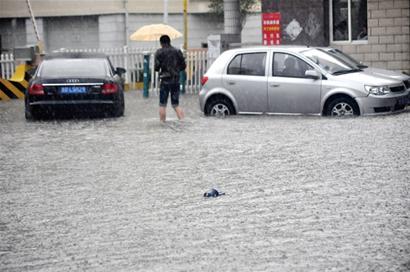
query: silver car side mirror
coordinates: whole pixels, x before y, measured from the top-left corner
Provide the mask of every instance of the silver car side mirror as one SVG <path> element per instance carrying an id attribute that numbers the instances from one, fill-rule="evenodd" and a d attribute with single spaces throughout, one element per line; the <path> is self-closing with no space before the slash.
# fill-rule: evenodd
<path id="1" fill-rule="evenodd" d="M 321 75 L 315 70 L 308 70 L 305 72 L 305 76 L 306 78 L 310 78 L 316 80 L 317 80 L 321 78 Z"/>

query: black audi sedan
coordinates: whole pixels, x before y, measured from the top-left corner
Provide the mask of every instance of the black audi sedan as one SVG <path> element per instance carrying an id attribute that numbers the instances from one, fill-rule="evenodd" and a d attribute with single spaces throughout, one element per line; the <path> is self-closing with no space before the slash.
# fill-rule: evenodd
<path id="1" fill-rule="evenodd" d="M 114 68 L 106 54 L 77 52 L 73 53 L 63 52 L 65 53 L 53 53 L 46 56 L 37 69 L 33 77 L 30 81 L 25 98 L 25 116 L 27 120 L 37 119 L 41 117 L 47 117 L 54 116 L 54 112 L 67 112 L 93 113 L 97 112 L 116 117 L 124 115 L 124 92 L 122 76 L 126 69 L 121 68 Z"/>

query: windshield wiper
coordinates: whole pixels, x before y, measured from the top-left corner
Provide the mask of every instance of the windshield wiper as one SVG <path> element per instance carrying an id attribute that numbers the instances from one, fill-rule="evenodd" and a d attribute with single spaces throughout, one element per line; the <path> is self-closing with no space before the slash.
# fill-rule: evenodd
<path id="1" fill-rule="evenodd" d="M 334 75 L 339 75 L 351 73 L 357 72 L 361 72 L 363 70 L 359 69 L 351 69 L 349 70 L 340 70 L 333 73 L 331 74 Z"/>

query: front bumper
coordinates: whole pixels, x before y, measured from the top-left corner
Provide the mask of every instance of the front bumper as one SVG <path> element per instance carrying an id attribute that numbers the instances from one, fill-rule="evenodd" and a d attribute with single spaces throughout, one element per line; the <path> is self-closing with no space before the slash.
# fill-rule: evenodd
<path id="1" fill-rule="evenodd" d="M 205 109 L 205 96 L 206 92 L 202 90 L 199 93 L 198 97 L 199 99 L 199 103 L 200 109 L 203 113 Z"/>
<path id="2" fill-rule="evenodd" d="M 361 115 L 368 115 L 385 114 L 395 112 L 403 111 L 409 103 L 409 91 L 397 95 L 381 96 L 370 95 L 366 97 L 357 97 L 356 100 L 360 107 Z"/>

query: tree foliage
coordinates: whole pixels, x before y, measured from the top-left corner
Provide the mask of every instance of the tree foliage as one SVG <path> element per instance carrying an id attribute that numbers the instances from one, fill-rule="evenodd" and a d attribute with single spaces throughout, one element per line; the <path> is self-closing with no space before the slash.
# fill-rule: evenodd
<path id="1" fill-rule="evenodd" d="M 241 19 L 242 25 L 244 24 L 246 17 L 246 16 L 254 5 L 255 5 L 258 0 L 239 0 L 240 6 Z M 224 0 L 210 0 L 210 2 L 209 7 L 211 12 L 220 18 L 223 18 L 224 12 Z"/>

